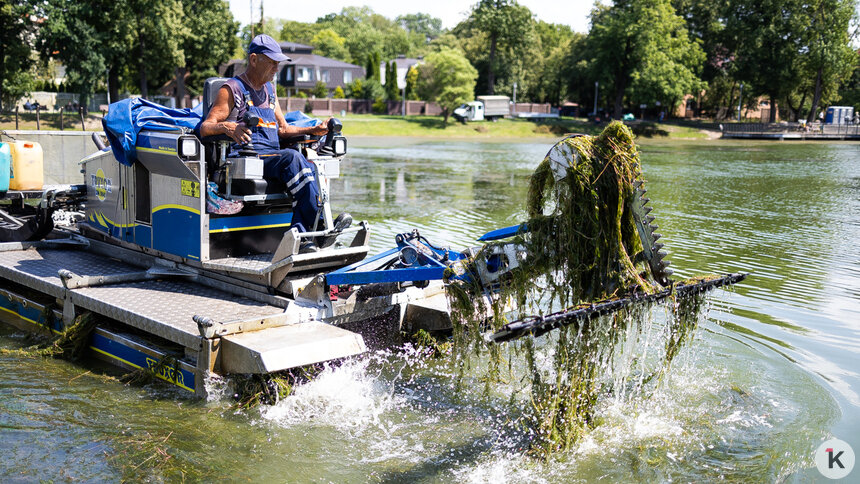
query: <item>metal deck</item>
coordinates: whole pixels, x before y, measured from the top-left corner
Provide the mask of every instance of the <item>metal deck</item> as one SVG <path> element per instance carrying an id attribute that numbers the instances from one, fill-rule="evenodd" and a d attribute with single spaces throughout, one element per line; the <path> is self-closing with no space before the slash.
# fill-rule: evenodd
<path id="1" fill-rule="evenodd" d="M 284 314 L 284 309 L 189 281 L 181 280 L 155 280 L 67 290 L 57 273 L 62 268 L 83 276 L 103 276 L 140 271 L 139 267 L 83 250 L 57 249 L 31 249 L 0 252 L 0 277 L 63 300 L 68 298 L 74 305 L 103 315 L 189 348 L 199 348 L 201 337 L 198 326 L 192 319 L 196 314 L 223 322 L 245 320 Z"/>

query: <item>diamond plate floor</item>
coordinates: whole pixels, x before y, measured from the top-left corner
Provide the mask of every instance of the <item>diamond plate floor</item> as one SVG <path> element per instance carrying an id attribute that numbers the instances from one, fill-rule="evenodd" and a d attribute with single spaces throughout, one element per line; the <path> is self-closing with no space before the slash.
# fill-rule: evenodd
<path id="1" fill-rule="evenodd" d="M 202 315 L 221 322 L 267 316 L 282 313 L 283 309 L 192 282 L 178 279 L 146 281 L 71 290 L 72 301 L 79 306 L 188 347 L 196 347 L 201 342 L 197 326 L 191 318 L 195 315 Z M 81 276 L 106 275 L 142 271 L 142 268 L 81 250 L 28 250 L 0 252 L 0 279 L 7 279 L 61 299 L 66 292 L 57 273 L 61 269 L 67 269 Z"/>

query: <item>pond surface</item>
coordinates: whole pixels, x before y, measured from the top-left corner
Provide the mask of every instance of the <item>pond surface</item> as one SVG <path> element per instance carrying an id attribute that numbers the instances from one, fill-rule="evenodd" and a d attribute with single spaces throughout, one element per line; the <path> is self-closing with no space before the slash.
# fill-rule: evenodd
<path id="1" fill-rule="evenodd" d="M 118 481 L 123 479 L 164 481 L 221 479 L 246 482 L 570 482 L 603 479 L 626 482 L 680 481 L 805 482 L 823 479 L 813 465 L 813 453 L 821 441 L 836 436 L 860 451 L 860 156 L 859 144 L 703 142 L 645 142 L 641 149 L 647 185 L 669 255 L 678 276 L 743 271 L 752 274 L 731 292 L 717 291 L 693 341 L 682 350 L 664 379 L 647 395 L 603 399 L 598 406 L 600 424 L 572 450 L 542 464 L 523 456 L 520 431 L 511 424 L 510 408 L 481 391 L 456 391 L 453 370 L 443 362 L 419 358 L 407 348 L 372 354 L 328 370 L 278 405 L 246 411 L 230 410 L 230 400 L 193 401 L 161 384 L 138 388 L 107 380 L 91 364 L 0 356 L 0 472 L 4 481 L 63 480 Z M 374 253 L 393 246 L 395 234 L 416 229 L 436 243 L 466 248 L 486 231 L 521 221 L 528 176 L 553 143 L 494 143 L 351 140 L 351 152 L 334 187 L 334 208 L 372 222 Z M 24 347 L 25 337 L 0 325 L 0 347 Z"/>

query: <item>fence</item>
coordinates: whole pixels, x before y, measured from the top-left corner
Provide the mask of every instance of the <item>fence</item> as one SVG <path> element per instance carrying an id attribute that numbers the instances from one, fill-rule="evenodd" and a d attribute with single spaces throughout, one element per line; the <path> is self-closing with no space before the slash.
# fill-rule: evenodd
<path id="1" fill-rule="evenodd" d="M 733 123 L 720 125 L 724 137 L 733 138 L 760 138 L 797 139 L 860 139 L 860 125 L 852 124 L 833 124 L 785 122 L 779 123 Z"/>
<path id="2" fill-rule="evenodd" d="M 373 114 L 373 102 L 369 100 L 324 98 L 316 99 L 297 98 L 287 97 L 279 100 L 282 110 L 286 112 L 298 110 L 305 112 L 309 111 L 315 115 L 338 115 L 342 113 L 355 114 Z M 425 115 L 436 116 L 441 115 L 442 110 L 436 103 L 421 101 L 405 101 L 405 107 L 402 101 L 386 101 L 384 114 L 391 115 L 402 115 L 405 108 L 406 115 Z M 512 113 L 542 113 L 547 114 L 551 112 L 551 104 L 523 103 L 517 103 L 515 110 L 512 104 Z"/>
<path id="3" fill-rule="evenodd" d="M 17 105 L 11 113 L 0 113 L 14 116 L 15 130 L 19 129 L 21 124 L 27 121 L 28 117 L 30 122 L 35 121 L 37 131 L 41 131 L 44 123 L 47 129 L 59 129 L 61 132 L 67 128 L 72 129 L 77 129 L 73 126 L 79 121 L 82 130 L 85 129 L 85 120 L 88 116 L 88 112 L 82 107 L 72 108 L 68 108 L 61 106 L 56 110 L 50 111 L 40 105 L 32 110 L 20 110 Z"/>
<path id="4" fill-rule="evenodd" d="M 848 124 L 830 124 L 812 123 L 812 124 L 792 122 L 784 122 L 780 123 L 729 123 L 721 125 L 723 132 L 728 133 L 815 133 L 829 135 L 860 135 L 860 125 Z"/>

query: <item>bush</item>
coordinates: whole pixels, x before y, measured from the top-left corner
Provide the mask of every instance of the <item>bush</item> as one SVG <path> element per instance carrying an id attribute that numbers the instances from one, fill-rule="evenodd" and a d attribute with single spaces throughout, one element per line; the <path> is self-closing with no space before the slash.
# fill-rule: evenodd
<path id="1" fill-rule="evenodd" d="M 276 94 L 278 98 L 285 98 L 287 97 L 286 88 L 282 85 L 278 84 L 277 86 L 276 84 Z"/>
<path id="2" fill-rule="evenodd" d="M 363 87 L 363 94 L 362 98 L 370 100 L 376 100 L 380 98 L 384 98 L 385 94 L 384 88 L 380 82 L 376 79 L 365 80 Z"/>
<path id="3" fill-rule="evenodd" d="M 326 83 L 322 81 L 317 81 L 312 91 L 312 96 L 319 98 L 327 98 L 329 93 L 327 87 Z"/>
<path id="4" fill-rule="evenodd" d="M 372 110 L 374 114 L 387 114 L 387 102 L 381 97 L 377 97 L 372 106 Z"/>
<path id="5" fill-rule="evenodd" d="M 355 99 L 363 99 L 364 88 L 363 87 L 363 79 L 356 79 L 351 83 L 347 85 L 346 93 L 350 98 Z"/>
<path id="6" fill-rule="evenodd" d="M 345 93 L 342 87 L 338 86 L 334 91 L 333 95 L 331 96 L 335 99 L 344 99 L 345 97 Z"/>

